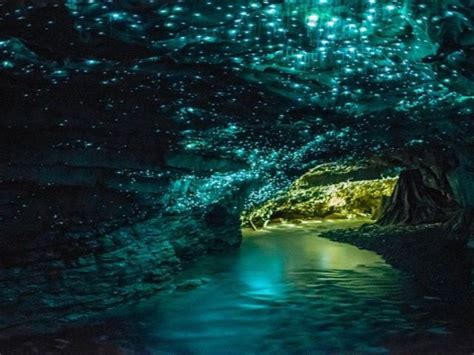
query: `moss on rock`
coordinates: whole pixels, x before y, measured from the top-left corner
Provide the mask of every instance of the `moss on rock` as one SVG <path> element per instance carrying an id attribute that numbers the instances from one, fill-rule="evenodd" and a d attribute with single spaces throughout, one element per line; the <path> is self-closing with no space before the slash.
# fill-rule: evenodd
<path id="1" fill-rule="evenodd" d="M 245 212 L 242 217 L 243 224 L 258 227 L 265 226 L 269 221 L 304 219 L 321 219 L 325 218 L 342 219 L 359 217 L 374 218 L 383 204 L 383 200 L 391 195 L 398 177 L 380 177 L 380 171 L 378 177 L 365 175 L 371 174 L 362 166 L 351 166 L 332 164 L 324 164 L 313 169 L 295 181 L 287 191 L 257 207 Z M 355 178 L 362 178 L 362 180 L 351 180 Z M 366 179 L 371 177 L 375 179 Z"/>

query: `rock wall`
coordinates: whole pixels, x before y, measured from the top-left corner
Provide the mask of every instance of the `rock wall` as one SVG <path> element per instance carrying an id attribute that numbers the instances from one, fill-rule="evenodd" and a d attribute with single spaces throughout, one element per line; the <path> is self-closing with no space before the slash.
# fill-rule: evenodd
<path id="1" fill-rule="evenodd" d="M 228 214 L 225 206 L 219 206 L 219 215 L 200 215 L 158 216 L 110 231 L 80 231 L 46 236 L 41 234 L 35 238 L 34 245 L 30 242 L 22 246 L 17 243 L 2 246 L 2 261 L 8 260 L 8 266 L 3 265 L 0 280 L 3 286 L 0 292 L 2 312 L 0 319 L 0 328 L 5 329 L 13 326 L 56 325 L 71 321 L 76 321 L 99 315 L 111 309 L 137 301 L 167 287 L 175 274 L 195 258 L 212 251 L 235 249 L 240 243 L 240 227 L 237 216 Z"/>
<path id="2" fill-rule="evenodd" d="M 10 97 L 13 106 L 6 105 L 0 124 L 0 287 L 0 329 L 6 330 L 26 324 L 56 324 L 88 318 L 152 295 L 172 283 L 173 276 L 196 258 L 211 252 L 228 251 L 239 246 L 241 238 L 239 214 L 246 196 L 247 180 L 231 179 L 232 184 L 224 185 L 215 182 L 246 169 L 248 164 L 241 159 L 211 153 L 191 154 L 181 150 L 175 141 L 180 130 L 174 131 L 163 122 L 155 123 L 151 113 L 136 114 L 125 122 L 117 122 L 115 114 L 102 108 L 94 109 L 94 96 L 89 94 L 90 87 L 79 93 L 89 105 L 81 105 L 75 91 L 78 87 L 76 83 L 73 87 L 42 99 L 41 108 L 33 105 L 22 108 L 15 94 Z"/>
<path id="3" fill-rule="evenodd" d="M 405 151 L 402 155 L 396 158 L 398 163 L 408 169 L 403 171 L 391 198 L 377 223 L 383 225 L 403 224 L 408 225 L 444 223 L 446 229 L 452 231 L 454 239 L 468 239 L 472 231 L 473 188 L 474 176 L 471 171 L 472 154 L 468 148 L 460 152 L 447 147 L 438 147 L 432 151 L 427 150 L 414 152 Z"/>

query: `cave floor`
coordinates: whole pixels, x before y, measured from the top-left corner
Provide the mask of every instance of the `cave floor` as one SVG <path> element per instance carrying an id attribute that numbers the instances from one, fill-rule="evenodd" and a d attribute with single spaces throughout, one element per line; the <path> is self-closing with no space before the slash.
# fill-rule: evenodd
<path id="1" fill-rule="evenodd" d="M 213 354 L 224 353 L 336 353 L 345 352 L 372 353 L 404 352 L 409 353 L 471 353 L 474 348 L 469 343 L 474 327 L 466 309 L 457 312 L 443 300 L 425 295 L 408 275 L 391 267 L 375 253 L 318 237 L 320 232 L 342 227 L 354 227 L 367 221 L 310 222 L 296 225 L 272 225 L 260 231 L 243 230 L 244 240 L 241 249 L 229 255 L 214 255 L 201 258 L 191 268 L 180 275 L 174 291 L 161 294 L 113 316 L 60 330 L 54 334 L 17 337 L 0 343 L 1 353 L 99 354 L 147 354 L 180 353 Z"/>

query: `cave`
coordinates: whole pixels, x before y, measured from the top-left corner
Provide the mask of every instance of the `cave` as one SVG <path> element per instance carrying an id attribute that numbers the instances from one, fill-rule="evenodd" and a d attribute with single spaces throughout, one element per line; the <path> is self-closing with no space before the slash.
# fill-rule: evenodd
<path id="1" fill-rule="evenodd" d="M 474 253 L 474 2 L 470 0 L 178 0 L 4 0 L 0 4 L 0 354 L 311 353 L 474 353 L 474 299 L 472 274 Z"/>

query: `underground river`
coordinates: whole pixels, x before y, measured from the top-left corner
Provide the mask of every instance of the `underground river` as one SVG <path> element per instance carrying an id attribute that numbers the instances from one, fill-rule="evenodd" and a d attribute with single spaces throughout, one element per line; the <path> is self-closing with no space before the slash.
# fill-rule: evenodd
<path id="1" fill-rule="evenodd" d="M 452 351 L 469 354 L 472 320 L 463 319 L 439 299 L 425 295 L 416 288 L 411 278 L 389 266 L 375 253 L 316 237 L 320 231 L 352 222 L 322 223 L 311 222 L 300 225 L 275 225 L 259 231 L 244 230 L 244 240 L 241 248 L 230 255 L 209 256 L 197 261 L 192 268 L 181 275 L 178 289 L 159 295 L 145 303 L 127 310 L 125 314 L 101 321 L 89 330 L 81 328 L 41 340 L 40 349 L 57 348 L 59 339 L 62 347 L 70 352 L 118 354 L 124 349 L 141 354 L 180 354 L 305 353 L 339 353 L 344 352 L 371 353 Z"/>

